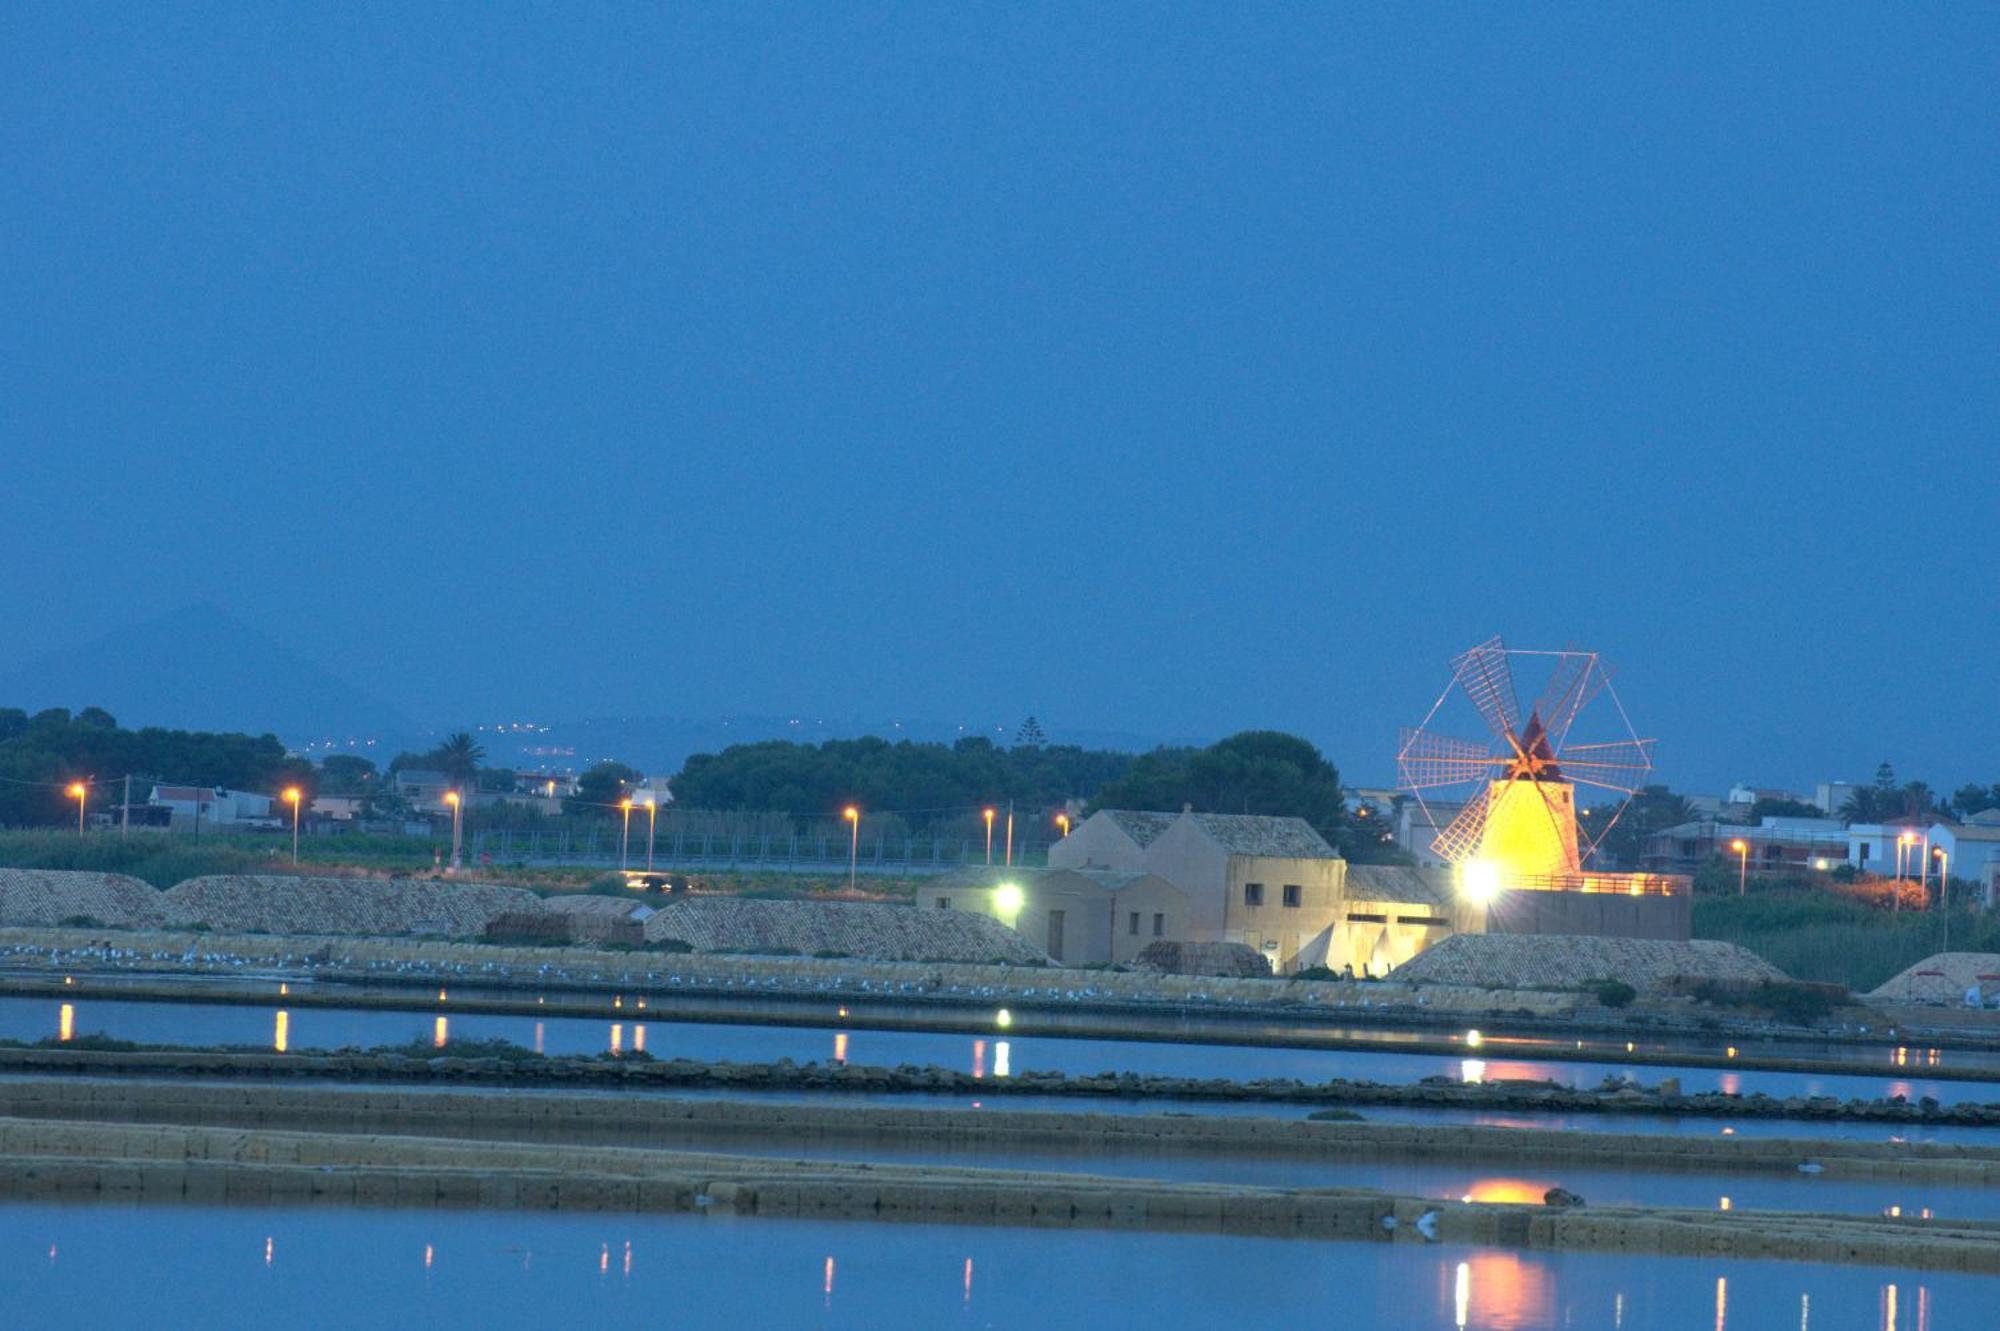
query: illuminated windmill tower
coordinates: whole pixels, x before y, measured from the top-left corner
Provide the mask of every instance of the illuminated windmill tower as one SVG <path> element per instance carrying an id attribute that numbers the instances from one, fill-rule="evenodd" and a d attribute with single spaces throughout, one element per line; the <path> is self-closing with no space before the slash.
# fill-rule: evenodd
<path id="1" fill-rule="evenodd" d="M 1398 756 L 1400 786 L 1416 797 L 1433 827 L 1439 826 L 1431 804 L 1448 800 L 1457 810 L 1437 831 L 1432 849 L 1457 868 L 1466 895 L 1488 900 L 1502 887 L 1553 890 L 1621 891 L 1637 876 L 1585 873 L 1597 844 L 1650 771 L 1652 741 L 1638 738 L 1610 685 L 1610 672 L 1595 653 L 1508 650 L 1497 637 L 1452 659 L 1452 679 L 1420 727 L 1404 730 Z M 1469 703 L 1491 733 L 1485 741 L 1453 737 L 1434 728 L 1440 714 L 1455 699 Z M 1578 829 L 1577 787 L 1597 788 L 1619 802 L 1594 839 Z M 1546 679 L 1524 719 L 1514 684 L 1516 665 Z M 1572 743 L 1578 722 L 1601 697 L 1604 701 L 1590 717 L 1612 736 L 1597 743 Z"/>

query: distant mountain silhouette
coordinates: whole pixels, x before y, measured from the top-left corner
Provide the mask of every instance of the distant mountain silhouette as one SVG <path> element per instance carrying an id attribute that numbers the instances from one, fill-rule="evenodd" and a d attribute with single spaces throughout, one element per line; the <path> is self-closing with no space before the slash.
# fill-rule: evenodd
<path id="1" fill-rule="evenodd" d="M 293 744 L 328 738 L 397 741 L 419 730 L 409 717 L 210 604 L 200 603 L 112 632 L 92 642 L 54 651 L 12 668 L 0 668 L 0 705 L 28 708 L 100 706 L 111 712 L 123 726 L 274 733 Z"/>

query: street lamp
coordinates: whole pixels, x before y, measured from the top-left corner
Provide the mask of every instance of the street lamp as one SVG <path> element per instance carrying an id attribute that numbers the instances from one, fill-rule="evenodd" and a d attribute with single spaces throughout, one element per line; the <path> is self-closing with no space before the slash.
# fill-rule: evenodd
<path id="1" fill-rule="evenodd" d="M 453 841 L 451 858 L 447 869 L 448 873 L 456 874 L 461 867 L 462 827 L 462 794 L 456 790 L 448 790 L 443 797 L 452 810 Z"/>
<path id="2" fill-rule="evenodd" d="M 647 858 L 647 869 L 649 873 L 653 870 L 654 864 L 656 822 L 657 814 L 657 796 L 649 796 L 646 802 L 649 818 L 649 836 Z"/>
<path id="3" fill-rule="evenodd" d="M 623 825 L 621 836 L 621 871 L 629 870 L 629 827 L 633 801 L 628 797 L 621 800 L 620 807 L 622 811 Z"/>
<path id="4" fill-rule="evenodd" d="M 983 810 L 986 836 L 986 866 L 991 867 L 992 859 L 994 822 L 996 815 L 996 810 L 990 806 Z"/>
<path id="5" fill-rule="evenodd" d="M 302 792 L 298 786 L 289 786 L 282 792 L 284 800 L 291 805 L 294 818 L 294 829 L 292 862 L 297 865 L 299 858 L 299 840 Z"/>
<path id="6" fill-rule="evenodd" d="M 1940 883 L 1940 909 L 1943 916 L 1943 940 L 1940 951 L 1949 951 L 1949 925 L 1948 852 L 1942 847 L 1937 847 L 1931 852 L 1939 859 Z"/>
<path id="7" fill-rule="evenodd" d="M 851 824 L 850 870 L 850 893 L 855 893 L 858 861 L 858 828 L 860 812 L 857 806 L 849 805 L 843 810 L 843 817 Z"/>
<path id="8" fill-rule="evenodd" d="M 1014 808 L 1011 800 L 1007 812 L 1005 862 L 1009 868 L 1012 864 L 1012 855 L 1014 839 Z"/>
<path id="9" fill-rule="evenodd" d="M 1066 839 L 1070 833 L 1071 823 L 1070 816 L 1066 812 L 1056 814 L 1055 820 L 1061 831 L 1062 838 Z"/>
<path id="10" fill-rule="evenodd" d="M 1739 896 L 1747 896 L 1747 855 L 1748 845 L 1746 839 L 1738 838 L 1731 841 L 1730 849 L 1739 855 Z"/>
<path id="11" fill-rule="evenodd" d="M 88 791 L 86 784 L 82 782 L 74 782 L 67 789 L 68 796 L 78 801 L 78 831 L 80 838 L 84 833 L 85 809 Z"/>
<path id="12" fill-rule="evenodd" d="M 1900 912 L 1901 886 L 1905 880 L 1907 858 L 1916 840 L 1915 833 L 1906 830 L 1897 838 L 1898 852 L 1898 860 L 1896 876 L 1896 885 L 1891 913 Z"/>

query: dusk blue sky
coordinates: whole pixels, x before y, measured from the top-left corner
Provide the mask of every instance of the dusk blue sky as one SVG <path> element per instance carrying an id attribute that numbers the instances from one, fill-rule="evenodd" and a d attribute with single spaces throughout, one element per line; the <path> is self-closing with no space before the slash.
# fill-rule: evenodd
<path id="1" fill-rule="evenodd" d="M 1423 716 L 1455 651 L 1495 632 L 1524 647 L 1583 642 L 1616 661 L 1625 702 L 1679 786 L 1866 779 L 1883 756 L 1938 785 L 2000 778 L 1996 341 L 2000 343 L 2000 17 L 1990 8 L 1683 6 L 239 6 L 11 5 L 0 18 L 0 665 L 206 599 L 429 722 L 742 712 L 1011 719 L 1175 737 L 1270 725 L 1311 736 L 1356 780 L 1389 780 L 1397 726 Z"/>

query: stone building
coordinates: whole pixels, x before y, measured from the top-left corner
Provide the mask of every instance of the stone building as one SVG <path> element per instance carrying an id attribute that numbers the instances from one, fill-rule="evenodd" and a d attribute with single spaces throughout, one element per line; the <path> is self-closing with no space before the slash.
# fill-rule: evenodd
<path id="1" fill-rule="evenodd" d="M 1181 941 L 1187 938 L 1189 903 L 1187 894 L 1160 877 L 1140 870 L 985 868 L 961 872 L 919 887 L 916 903 L 920 909 L 971 911 L 995 916 L 1063 965 L 1129 964 L 1146 945 L 1159 940 Z"/>
<path id="2" fill-rule="evenodd" d="M 1179 888 L 1188 897 L 1187 932 L 1175 941 L 1235 941 L 1259 950 L 1279 973 L 1313 965 L 1380 974 L 1468 921 L 1455 916 L 1447 877 L 1422 869 L 1367 870 L 1349 865 L 1308 823 L 1293 817 L 1104 810 L 1088 819 L 1048 852 L 1052 867 L 1148 872 Z"/>

